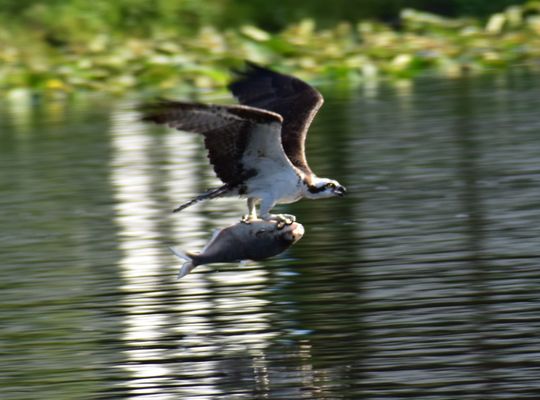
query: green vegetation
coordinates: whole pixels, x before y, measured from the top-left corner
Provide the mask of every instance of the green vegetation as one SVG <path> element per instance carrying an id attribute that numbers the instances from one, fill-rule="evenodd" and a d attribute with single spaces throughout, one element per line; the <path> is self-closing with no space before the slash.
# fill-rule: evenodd
<path id="1" fill-rule="evenodd" d="M 0 0 L 0 90 L 23 88 L 59 92 L 69 92 L 80 89 L 107 91 L 119 93 L 132 89 L 158 91 L 180 91 L 192 88 L 220 88 L 228 82 L 230 67 L 240 67 L 245 59 L 279 67 L 308 79 L 344 80 L 348 82 L 385 77 L 401 79 L 412 77 L 423 71 L 432 71 L 449 76 L 480 72 L 539 60 L 540 56 L 540 2 L 513 5 L 500 12 L 482 18 L 470 17 L 450 18 L 411 9 L 403 9 L 393 25 L 366 18 L 357 22 L 337 14 L 327 18 L 292 20 L 284 27 L 276 26 L 276 13 L 262 13 L 258 20 L 251 17 L 258 14 L 244 5 L 268 7 L 265 2 L 211 1 L 211 7 L 205 2 L 187 0 L 174 2 L 167 0 L 121 0 L 117 1 L 49 0 L 46 5 L 32 0 Z M 372 5 L 377 2 L 364 2 L 373 6 L 371 10 L 359 8 L 363 14 L 393 20 Z M 458 5 L 471 7 L 485 2 L 469 2 L 453 1 Z M 488 4 L 507 4 L 512 2 L 500 0 Z M 344 22 L 330 23 L 334 18 L 341 18 Z M 472 7 L 471 14 L 480 13 Z M 404 2 L 394 1 L 394 6 Z"/>

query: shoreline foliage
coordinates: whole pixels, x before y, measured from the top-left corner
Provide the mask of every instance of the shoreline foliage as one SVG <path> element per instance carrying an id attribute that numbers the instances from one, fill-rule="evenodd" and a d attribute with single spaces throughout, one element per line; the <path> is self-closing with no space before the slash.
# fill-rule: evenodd
<path id="1" fill-rule="evenodd" d="M 411 9 L 401 10 L 398 23 L 394 25 L 372 20 L 338 23 L 328 28 L 318 27 L 313 19 L 304 19 L 274 33 L 251 24 L 219 29 L 203 23 L 195 32 L 188 29 L 170 29 L 170 23 L 163 28 L 147 27 L 137 34 L 128 34 L 124 31 L 109 32 L 98 29 L 90 35 L 77 30 L 75 26 L 87 24 L 70 15 L 57 15 L 57 31 L 40 28 L 35 15 L 31 29 L 25 24 L 5 23 L 0 28 L 0 91 L 22 89 L 66 93 L 81 90 L 121 93 L 132 90 L 160 92 L 223 88 L 230 79 L 230 68 L 240 68 L 245 60 L 276 67 L 306 79 L 335 80 L 350 82 L 379 79 L 410 79 L 421 73 L 433 73 L 452 77 L 526 64 L 535 65 L 540 59 L 540 1 L 509 7 L 484 19 L 470 17 L 450 18 Z M 113 15 L 111 24 L 121 21 L 122 15 Z"/>

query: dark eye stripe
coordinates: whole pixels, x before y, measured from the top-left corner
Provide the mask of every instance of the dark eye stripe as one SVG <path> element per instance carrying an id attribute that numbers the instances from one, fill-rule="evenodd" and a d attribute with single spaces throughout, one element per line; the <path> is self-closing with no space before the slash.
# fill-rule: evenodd
<path id="1" fill-rule="evenodd" d="M 324 191 L 326 189 L 326 185 L 321 187 L 313 186 L 315 185 L 310 185 L 308 188 L 308 190 L 312 193 L 318 193 Z"/>

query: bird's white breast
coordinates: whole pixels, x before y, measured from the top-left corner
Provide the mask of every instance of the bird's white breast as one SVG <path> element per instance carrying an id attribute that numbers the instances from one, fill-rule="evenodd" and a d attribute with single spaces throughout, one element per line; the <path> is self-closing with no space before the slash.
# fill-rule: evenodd
<path id="1" fill-rule="evenodd" d="M 260 198 L 269 197 L 273 198 L 278 203 L 290 203 L 296 201 L 302 197 L 301 194 L 302 194 L 299 177 L 292 171 L 280 171 L 274 174 L 270 175 L 269 174 L 259 175 L 251 179 L 249 186 L 251 196 Z"/>
<path id="2" fill-rule="evenodd" d="M 301 180 L 297 172 L 285 154 L 281 142 L 281 124 L 271 124 L 259 125 L 250 136 L 250 140 L 244 153 L 242 160 L 245 168 L 257 170 L 257 175 L 249 180 L 249 196 L 261 198 L 266 197 L 271 197 L 280 203 L 289 203 L 298 200 L 301 196 Z"/>

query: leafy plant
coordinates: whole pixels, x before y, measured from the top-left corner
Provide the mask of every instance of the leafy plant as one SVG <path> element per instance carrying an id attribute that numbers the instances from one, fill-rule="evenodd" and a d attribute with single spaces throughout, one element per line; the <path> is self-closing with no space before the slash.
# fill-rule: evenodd
<path id="1" fill-rule="evenodd" d="M 278 32 L 269 31 L 253 24 L 245 24 L 232 28 L 218 28 L 206 23 L 213 20 L 211 13 L 201 14 L 200 2 L 186 0 L 182 2 L 130 0 L 121 0 L 117 2 L 73 0 L 66 2 L 51 0 L 46 7 L 41 3 L 26 0 L 10 7 L 10 12 L 21 12 L 20 18 L 0 26 L 0 89 L 30 88 L 37 90 L 68 93 L 77 90 L 100 90 L 120 93 L 130 90 L 175 91 L 193 88 L 220 88 L 227 84 L 230 67 L 240 67 L 246 59 L 294 73 L 306 79 L 323 79 L 355 82 L 386 77 L 390 79 L 407 79 L 426 71 L 452 76 L 497 69 L 538 59 L 540 55 L 540 2 L 532 2 L 519 6 L 512 6 L 483 20 L 470 17 L 450 18 L 411 9 L 401 10 L 398 27 L 367 19 L 352 23 L 344 21 L 325 28 L 308 18 L 290 24 Z M 236 2 L 222 2 L 223 7 Z"/>

